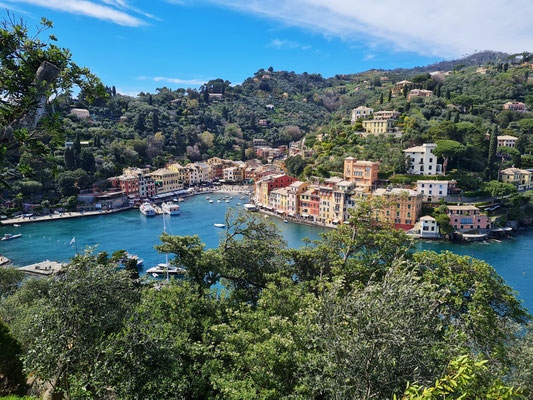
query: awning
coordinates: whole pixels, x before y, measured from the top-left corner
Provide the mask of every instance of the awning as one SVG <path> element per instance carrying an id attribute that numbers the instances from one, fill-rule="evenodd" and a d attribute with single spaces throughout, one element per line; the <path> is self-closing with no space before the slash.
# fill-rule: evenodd
<path id="1" fill-rule="evenodd" d="M 309 217 L 309 214 L 303 213 L 300 215 L 305 218 Z"/>
<path id="2" fill-rule="evenodd" d="M 334 224 L 338 224 L 339 222 L 340 221 L 336 219 L 334 220 L 333 221 Z"/>
<path id="3" fill-rule="evenodd" d="M 295 217 L 296 216 L 295 213 L 288 213 L 289 216 Z"/>

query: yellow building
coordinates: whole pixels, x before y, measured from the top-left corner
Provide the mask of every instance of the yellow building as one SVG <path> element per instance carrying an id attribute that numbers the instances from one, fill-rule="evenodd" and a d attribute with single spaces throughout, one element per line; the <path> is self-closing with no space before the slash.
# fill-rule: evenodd
<path id="1" fill-rule="evenodd" d="M 378 119 L 374 119 L 370 120 L 366 120 L 362 121 L 363 128 L 364 128 L 366 133 L 371 134 L 377 135 L 390 133 L 394 133 L 394 120 L 388 119 L 390 120 Z"/>
<path id="2" fill-rule="evenodd" d="M 188 185 L 190 184 L 189 174 L 189 170 L 185 167 L 177 163 L 168 166 L 167 168 L 171 171 L 178 173 L 178 180 L 181 184 Z"/>
<path id="3" fill-rule="evenodd" d="M 502 182 L 517 185 L 519 189 L 527 189 L 533 186 L 532 177 L 533 173 L 527 170 L 516 168 L 508 168 L 499 172 L 500 174 Z"/>
<path id="4" fill-rule="evenodd" d="M 155 180 L 156 190 L 157 194 L 160 194 L 179 190 L 183 189 L 183 184 L 179 180 L 179 173 L 165 168 L 157 170 L 150 174 Z"/>
<path id="5" fill-rule="evenodd" d="M 414 227 L 414 225 L 421 212 L 422 206 L 422 196 L 414 191 L 406 189 L 395 188 L 393 189 L 378 189 L 374 192 L 374 196 L 382 196 L 386 199 L 386 203 L 383 208 L 377 211 L 378 217 L 381 221 L 392 223 L 398 229 L 408 230 Z"/>

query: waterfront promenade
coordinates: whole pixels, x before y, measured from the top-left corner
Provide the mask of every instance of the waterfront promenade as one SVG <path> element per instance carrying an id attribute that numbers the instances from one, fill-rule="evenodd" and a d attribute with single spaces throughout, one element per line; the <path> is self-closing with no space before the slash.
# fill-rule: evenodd
<path id="1" fill-rule="evenodd" d="M 107 210 L 89 211 L 77 211 L 57 213 L 47 215 L 26 217 L 22 216 L 17 217 L 8 219 L 1 221 L 1 225 L 28 224 L 26 223 L 42 222 L 76 218 L 111 214 L 131 209 L 131 206 L 130 206 Z"/>

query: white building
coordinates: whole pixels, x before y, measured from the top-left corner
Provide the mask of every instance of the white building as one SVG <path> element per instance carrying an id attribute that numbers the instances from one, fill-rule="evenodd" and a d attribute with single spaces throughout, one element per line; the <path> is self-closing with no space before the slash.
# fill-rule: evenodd
<path id="1" fill-rule="evenodd" d="M 436 148 L 436 144 L 431 143 L 429 144 L 424 144 L 421 146 L 412 147 L 404 150 L 404 152 L 410 159 L 410 166 L 408 172 L 409 174 L 418 175 L 442 175 L 442 165 L 437 163 L 437 157 L 433 154 L 433 150 Z"/>
<path id="2" fill-rule="evenodd" d="M 434 217 L 429 216 L 424 216 L 419 219 L 417 233 L 420 237 L 425 238 L 434 238 L 440 236 L 439 229 L 438 225 Z"/>
<path id="3" fill-rule="evenodd" d="M 423 201 L 437 201 L 446 197 L 450 193 L 450 189 L 454 188 L 457 182 L 453 180 L 451 181 L 424 180 L 423 180 L 419 180 L 416 182 L 417 186 L 417 193 L 423 195 Z"/>
<path id="4" fill-rule="evenodd" d="M 195 185 L 200 183 L 201 182 L 200 175 L 200 171 L 198 167 L 194 164 L 189 164 L 184 167 L 188 170 L 189 174 L 189 185 Z"/>
<path id="5" fill-rule="evenodd" d="M 352 112 L 351 123 L 354 124 L 360 118 L 367 118 L 375 111 L 371 108 L 363 106 L 360 106 L 352 110 Z"/>
<path id="6" fill-rule="evenodd" d="M 87 109 L 73 108 L 72 110 L 71 108 L 70 114 L 72 114 L 79 118 L 80 119 L 85 119 L 90 118 L 90 113 Z"/>
<path id="7" fill-rule="evenodd" d="M 207 164 L 199 163 L 195 163 L 194 165 L 198 171 L 198 175 L 200 182 L 207 182 L 211 181 L 210 174 L 210 168 Z"/>

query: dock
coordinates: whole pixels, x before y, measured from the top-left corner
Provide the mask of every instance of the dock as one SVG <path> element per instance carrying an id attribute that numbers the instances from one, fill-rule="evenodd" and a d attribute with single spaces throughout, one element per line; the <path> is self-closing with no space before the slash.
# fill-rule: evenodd
<path id="1" fill-rule="evenodd" d="M 39 276 L 43 276 L 47 277 L 58 272 L 63 268 L 64 264 L 54 261 L 46 260 L 41 262 L 29 265 L 19 268 L 22 271 L 29 275 Z"/>

